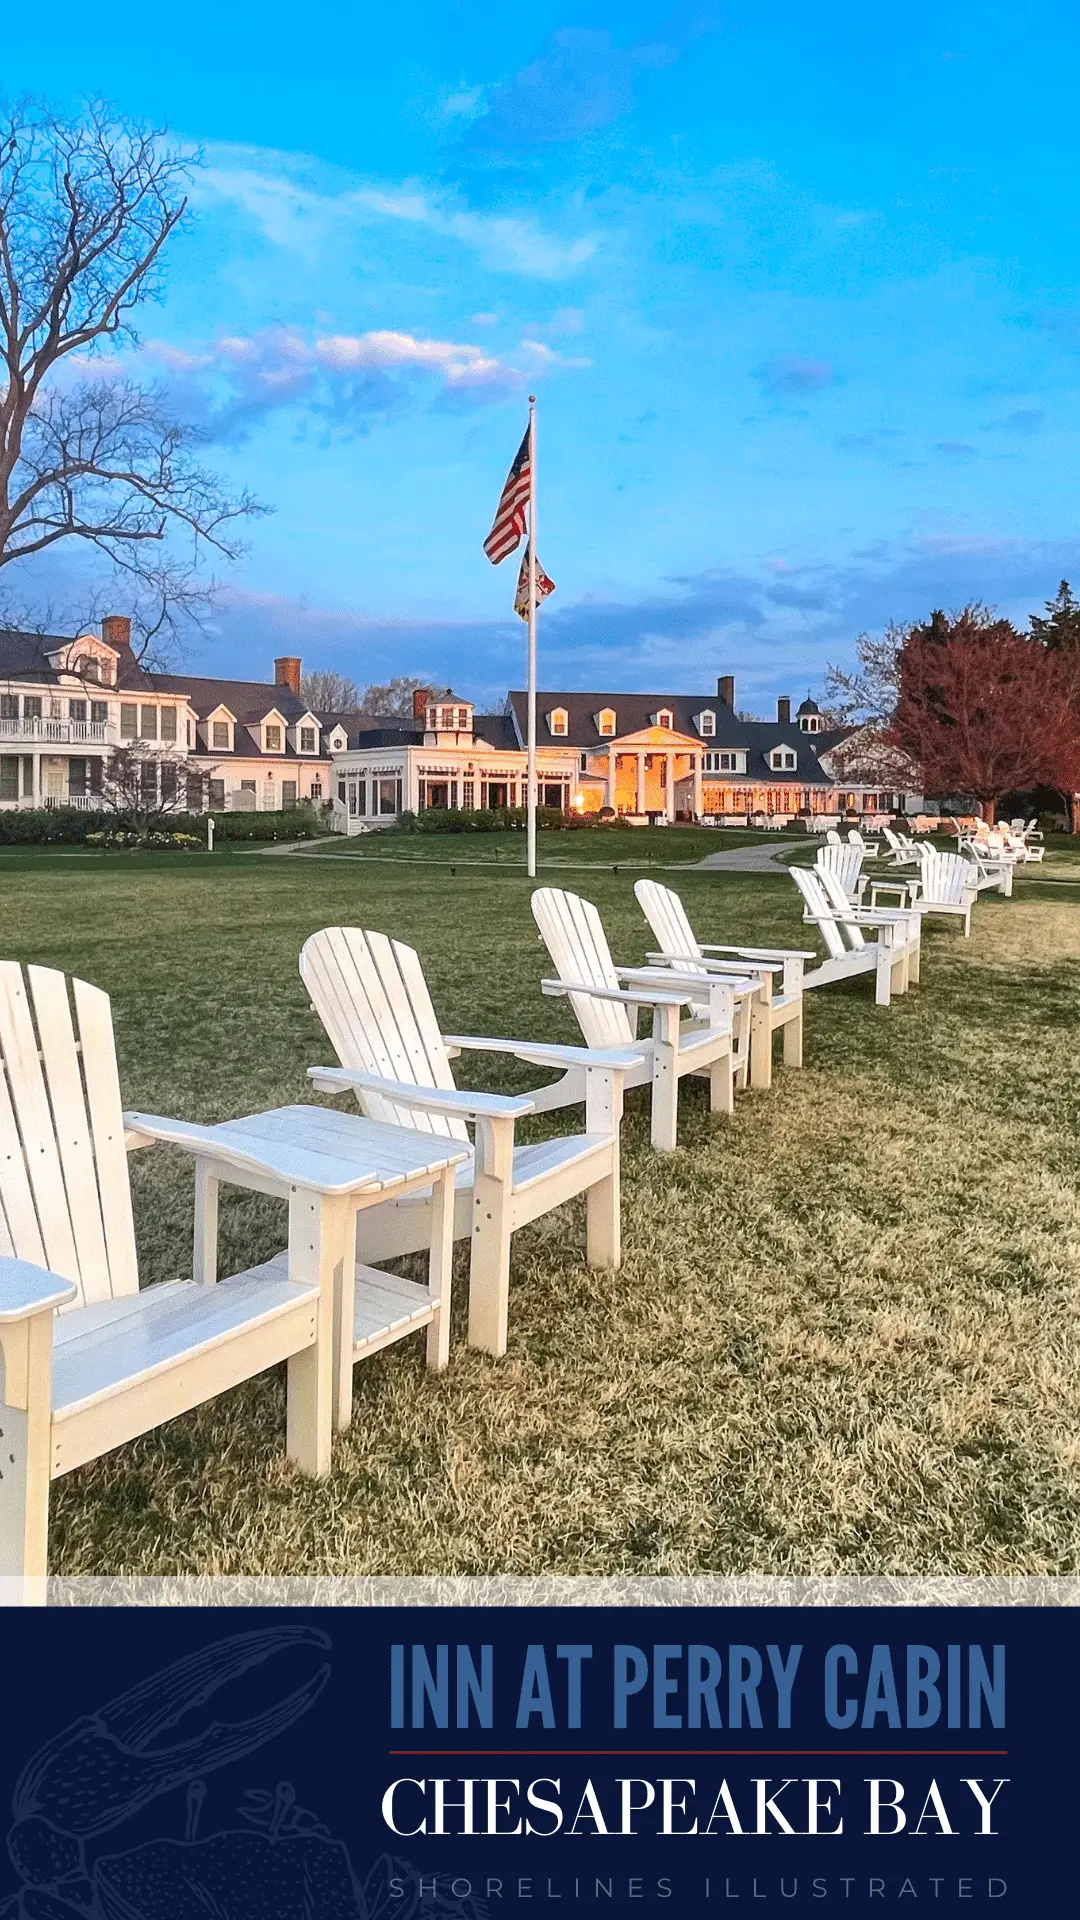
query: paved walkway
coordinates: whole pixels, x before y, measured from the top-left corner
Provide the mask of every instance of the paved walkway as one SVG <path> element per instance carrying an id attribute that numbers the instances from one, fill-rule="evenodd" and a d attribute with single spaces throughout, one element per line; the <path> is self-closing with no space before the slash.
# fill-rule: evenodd
<path id="1" fill-rule="evenodd" d="M 801 841 L 791 837 L 775 839 L 768 844 L 747 846 L 720 851 L 707 855 L 694 865 L 698 868 L 723 871 L 752 871 L 772 870 L 781 851 L 801 845 Z"/>

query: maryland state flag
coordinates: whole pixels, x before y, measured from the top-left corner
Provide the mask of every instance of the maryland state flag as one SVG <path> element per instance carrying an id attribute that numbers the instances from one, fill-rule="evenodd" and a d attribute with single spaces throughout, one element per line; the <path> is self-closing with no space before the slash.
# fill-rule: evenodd
<path id="1" fill-rule="evenodd" d="M 515 611 L 527 621 L 529 613 L 529 563 L 530 547 L 527 545 L 520 569 L 514 603 Z M 538 605 L 555 590 L 555 584 L 545 572 L 537 558 L 535 571 L 536 589 L 536 604 Z"/>

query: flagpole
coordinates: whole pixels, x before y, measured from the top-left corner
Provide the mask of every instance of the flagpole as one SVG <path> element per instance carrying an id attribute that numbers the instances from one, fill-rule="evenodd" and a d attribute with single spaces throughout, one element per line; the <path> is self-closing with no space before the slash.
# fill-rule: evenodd
<path id="1" fill-rule="evenodd" d="M 529 501 L 528 598 L 527 695 L 527 873 L 530 878 L 536 877 L 536 812 L 537 790 L 536 767 L 536 618 L 537 604 L 536 581 L 537 554 L 536 535 L 536 447 L 535 396 L 529 396 Z"/>

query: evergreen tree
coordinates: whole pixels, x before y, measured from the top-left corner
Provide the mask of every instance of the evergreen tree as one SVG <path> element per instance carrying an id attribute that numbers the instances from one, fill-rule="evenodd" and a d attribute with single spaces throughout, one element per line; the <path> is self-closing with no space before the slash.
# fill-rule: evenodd
<path id="1" fill-rule="evenodd" d="M 1074 596 L 1068 580 L 1061 580 L 1056 597 L 1045 603 L 1045 616 L 1030 615 L 1030 627 L 1032 635 L 1050 649 L 1080 649 L 1080 604 Z"/>

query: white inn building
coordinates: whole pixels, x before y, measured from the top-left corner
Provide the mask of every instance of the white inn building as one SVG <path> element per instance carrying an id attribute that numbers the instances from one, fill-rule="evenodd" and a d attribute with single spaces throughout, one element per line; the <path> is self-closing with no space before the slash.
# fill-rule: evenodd
<path id="1" fill-rule="evenodd" d="M 275 810 L 330 803 L 333 827 L 347 835 L 390 825 L 405 811 L 515 809 L 526 802 L 526 695 L 514 690 L 499 714 L 482 714 L 452 690 L 419 692 L 408 718 L 312 713 L 300 697 L 301 660 L 279 656 L 272 683 L 150 672 L 132 654 L 129 619 L 111 614 L 93 631 L 65 638 L 0 630 L 0 809 L 101 805 L 102 768 L 113 748 L 132 744 L 148 749 L 144 777 L 194 811 Z M 734 679 L 724 675 L 711 695 L 549 691 L 538 694 L 538 801 L 544 807 L 665 821 L 733 821 L 919 811 L 922 797 L 882 789 L 871 771 L 857 778 L 858 742 L 830 728 L 810 697 L 792 718 L 790 700 L 779 699 L 775 720 L 745 720 L 736 713 Z"/>

